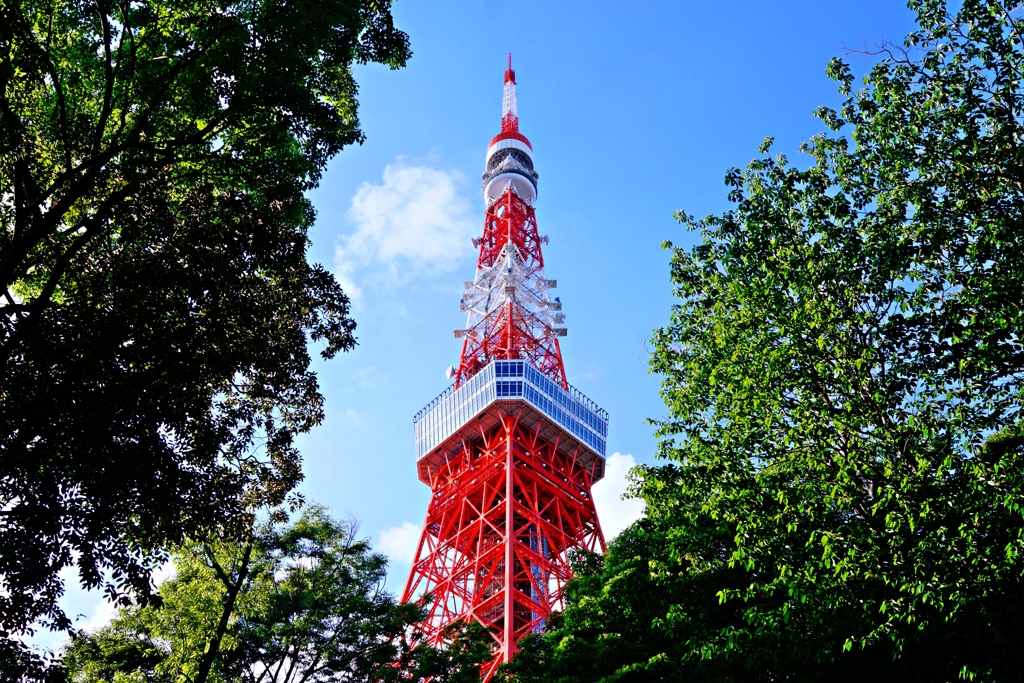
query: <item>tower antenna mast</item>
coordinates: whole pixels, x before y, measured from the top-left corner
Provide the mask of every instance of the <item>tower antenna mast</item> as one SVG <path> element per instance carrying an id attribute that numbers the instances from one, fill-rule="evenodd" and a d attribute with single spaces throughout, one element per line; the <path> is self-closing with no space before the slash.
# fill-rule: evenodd
<path id="1" fill-rule="evenodd" d="M 566 333 L 560 298 L 550 296 L 558 282 L 546 277 L 542 246 L 549 240 L 539 234 L 535 215 L 538 181 L 531 142 L 519 132 L 515 74 L 510 55 L 504 77 L 501 130 L 488 145 L 482 179 L 486 210 L 482 234 L 472 240 L 479 251 L 474 280 L 466 282 L 459 309 L 467 315 L 465 327 L 454 331 L 462 346 L 459 364 L 449 371 L 455 383 L 414 416 L 418 475 L 433 491 L 402 601 L 422 600 L 428 614 L 420 626 L 431 642 L 440 643 L 448 626 L 473 618 L 483 624 L 493 636 L 493 656 L 483 669 L 484 681 L 490 680 L 499 664 L 512 658 L 522 637 L 542 630 L 550 613 L 563 607 L 566 585 L 572 577 L 567 554 L 572 550 L 605 551 L 605 544 L 590 488 L 604 476 L 608 414 L 567 382 L 559 341 Z"/>

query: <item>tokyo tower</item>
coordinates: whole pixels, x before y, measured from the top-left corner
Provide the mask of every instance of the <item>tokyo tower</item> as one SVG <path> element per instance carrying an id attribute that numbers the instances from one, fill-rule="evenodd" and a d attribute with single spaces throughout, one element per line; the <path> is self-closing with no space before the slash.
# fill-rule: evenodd
<path id="1" fill-rule="evenodd" d="M 403 601 L 431 595 L 422 629 L 431 641 L 439 642 L 446 626 L 461 620 L 476 619 L 494 634 L 494 657 L 482 671 L 486 682 L 500 663 L 510 660 L 523 636 L 542 631 L 548 614 L 561 608 L 566 585 L 572 576 L 567 558 L 570 550 L 604 551 L 605 547 L 590 488 L 604 476 L 608 414 L 567 383 L 558 339 L 566 334 L 560 298 L 549 296 L 557 281 L 546 278 L 542 246 L 548 239 L 539 235 L 534 210 L 538 181 L 530 141 L 519 132 L 515 76 L 510 57 L 505 75 L 501 132 L 492 139 L 486 152 L 483 191 L 486 209 L 482 236 L 472 239 L 479 252 L 475 278 L 466 282 L 460 310 L 468 314 L 466 327 L 454 331 L 463 344 L 459 364 L 448 371 L 455 383 L 414 416 L 418 476 L 433 491 Z"/>

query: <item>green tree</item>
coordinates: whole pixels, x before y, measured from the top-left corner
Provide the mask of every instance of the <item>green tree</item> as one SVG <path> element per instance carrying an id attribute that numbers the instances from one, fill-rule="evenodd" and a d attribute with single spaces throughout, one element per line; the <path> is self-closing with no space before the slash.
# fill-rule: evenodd
<path id="1" fill-rule="evenodd" d="M 581 580 L 557 628 L 536 643 L 521 665 L 546 681 L 646 680 L 1019 680 L 1024 658 L 1024 431 L 1021 414 L 1024 373 L 1024 129 L 1024 20 L 997 1 L 911 0 L 921 26 L 903 45 L 883 44 L 859 91 L 847 63 L 834 59 L 827 68 L 847 100 L 837 112 L 824 107 L 816 113 L 831 129 L 802 146 L 812 161 L 804 168 L 768 153 L 726 176 L 734 209 L 699 221 L 680 211 L 677 218 L 700 238 L 695 248 L 672 247 L 672 279 L 677 299 L 668 325 L 655 333 L 651 368 L 660 375 L 669 417 L 657 424 L 663 466 L 639 468 L 634 490 L 646 500 L 648 518 L 614 543 L 597 578 Z"/>
<path id="2" fill-rule="evenodd" d="M 279 505 L 302 475 L 292 438 L 322 420 L 322 404 L 306 341 L 321 341 L 326 358 L 355 344 L 348 299 L 330 273 L 305 259 L 314 211 L 303 194 L 316 185 L 328 160 L 346 145 L 361 141 L 352 65 L 372 61 L 400 68 L 410 54 L 406 35 L 394 28 L 388 0 L 272 0 L 249 2 L 194 0 L 0 0 L 0 384 L 0 658 L 11 671 L 22 657 L 12 636 L 41 626 L 65 630 L 70 623 L 56 602 L 63 589 L 57 572 L 75 561 L 85 587 L 104 586 L 111 595 L 148 595 L 151 569 L 165 558 L 164 548 L 202 530 L 244 526 L 246 508 Z"/>
<path id="3" fill-rule="evenodd" d="M 680 531 L 651 518 L 643 518 L 623 531 L 609 545 L 606 556 L 585 555 L 574 558 L 575 579 L 569 584 L 565 612 L 552 616 L 546 633 L 524 639 L 515 658 L 500 670 L 499 680 L 518 683 L 577 683 L 588 682 L 645 683 L 652 681 L 733 680 L 738 673 L 741 680 L 747 673 L 745 666 L 716 661 L 713 675 L 698 666 L 700 643 L 736 622 L 741 610 L 734 604 L 720 604 L 714 594 L 724 586 L 740 586 L 744 572 L 721 564 L 705 572 L 690 572 L 673 557 L 672 535 Z M 709 539 L 723 552 L 722 539 Z"/>
<path id="4" fill-rule="evenodd" d="M 304 683 L 308 681 L 421 681 L 427 678 L 454 683 L 478 681 L 480 663 L 489 656 L 486 636 L 477 629 L 453 629 L 451 645 L 440 649 L 427 647 L 411 628 L 423 615 L 417 605 L 399 604 L 383 588 L 387 559 L 356 538 L 356 524 L 332 520 L 322 508 L 311 507 L 291 525 L 264 523 L 243 541 L 191 544 L 174 554 L 175 576 L 159 586 L 162 605 L 124 608 L 109 625 L 92 634 L 78 634 L 66 648 L 64 662 L 68 680 L 77 683 L 129 681 L 276 683 Z"/>

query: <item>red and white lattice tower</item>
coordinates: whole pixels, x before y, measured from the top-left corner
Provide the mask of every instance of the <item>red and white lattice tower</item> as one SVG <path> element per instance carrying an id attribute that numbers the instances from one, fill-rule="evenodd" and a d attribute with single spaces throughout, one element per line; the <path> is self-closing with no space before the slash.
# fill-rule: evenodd
<path id="1" fill-rule="evenodd" d="M 497 665 L 511 658 L 524 635 L 541 631 L 550 612 L 561 608 L 566 584 L 571 577 L 567 554 L 575 548 L 603 552 L 605 545 L 590 489 L 604 474 L 608 414 L 567 383 L 558 338 L 566 333 L 560 299 L 549 296 L 557 281 L 546 279 L 542 247 L 548 238 L 539 236 L 534 211 L 538 181 L 530 141 L 519 132 L 515 77 L 510 58 L 505 76 L 501 132 L 490 141 L 482 184 L 486 210 L 482 236 L 473 240 L 479 251 L 475 279 L 467 282 L 460 309 L 468 314 L 467 326 L 454 332 L 463 341 L 460 363 L 449 371 L 455 383 L 414 417 L 419 478 L 433 491 L 403 601 L 431 596 L 422 628 L 432 641 L 440 641 L 448 624 L 475 618 L 493 633 L 495 656 L 484 669 L 484 680 L 490 679 Z"/>

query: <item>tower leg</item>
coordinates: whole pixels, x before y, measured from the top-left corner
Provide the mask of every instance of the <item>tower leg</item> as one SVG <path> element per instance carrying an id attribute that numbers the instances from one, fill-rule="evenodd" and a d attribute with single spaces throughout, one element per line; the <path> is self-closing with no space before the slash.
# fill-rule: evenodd
<path id="1" fill-rule="evenodd" d="M 568 563 L 569 550 L 604 551 L 605 545 L 590 492 L 593 476 L 575 460 L 540 435 L 549 425 L 540 424 L 529 430 L 520 424 L 515 413 L 494 407 L 502 413 L 498 425 L 463 445 L 461 460 L 437 475 L 431 485 L 433 493 L 418 550 L 403 599 L 409 601 L 431 594 L 422 628 L 432 642 L 439 642 L 446 626 L 462 619 L 475 619 L 489 629 L 494 639 L 494 656 L 481 673 L 489 680 L 497 665 L 512 658 L 522 637 L 541 630 L 551 612 L 562 608 L 565 586 L 572 576 Z"/>
<path id="2" fill-rule="evenodd" d="M 505 594 L 504 627 L 504 634 L 501 657 L 502 661 L 509 661 L 513 655 L 514 641 L 514 593 L 512 589 L 514 576 L 514 501 L 515 495 L 513 481 L 514 466 L 512 444 L 512 439 L 505 437 L 506 460 L 505 467 L 505 575 L 504 586 Z M 510 431 L 508 423 L 510 418 L 506 417 L 504 430 L 506 434 Z"/>

